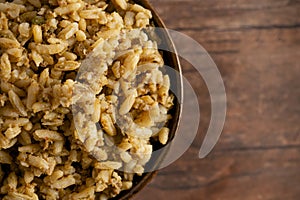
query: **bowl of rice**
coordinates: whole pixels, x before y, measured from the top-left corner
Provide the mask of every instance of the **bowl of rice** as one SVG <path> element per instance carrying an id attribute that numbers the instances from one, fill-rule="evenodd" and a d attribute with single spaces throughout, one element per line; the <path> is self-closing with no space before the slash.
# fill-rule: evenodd
<path id="1" fill-rule="evenodd" d="M 166 147 L 159 156 L 153 156 L 153 152 L 166 146 L 174 137 L 180 118 L 181 106 L 178 100 L 182 93 L 181 70 L 174 46 L 167 31 L 163 30 L 157 35 L 154 27 L 166 27 L 147 1 L 115 0 L 22 0 L 6 1 L 0 0 L 0 200 L 35 200 L 39 199 L 54 200 L 85 200 L 129 199 L 138 192 L 151 180 L 168 150 Z M 178 77 L 171 77 L 164 68 L 166 64 L 179 73 Z M 161 50 L 161 46 L 168 47 L 169 51 Z"/>

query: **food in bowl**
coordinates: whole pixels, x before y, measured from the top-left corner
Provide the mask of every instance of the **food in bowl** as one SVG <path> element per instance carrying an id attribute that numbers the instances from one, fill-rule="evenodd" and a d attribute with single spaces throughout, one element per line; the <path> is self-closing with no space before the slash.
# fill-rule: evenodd
<path id="1" fill-rule="evenodd" d="M 165 63 L 157 48 L 157 43 L 149 38 L 144 28 L 149 28 L 152 15 L 150 11 L 132 1 L 118 0 L 107 1 L 101 0 L 17 0 L 10 2 L 0 0 L 0 159 L 0 198 L 4 200 L 25 199 L 66 199 L 109 199 L 118 195 L 122 191 L 132 189 L 134 176 L 143 174 L 145 166 L 151 157 L 153 147 L 149 139 L 166 144 L 169 137 L 169 129 L 165 126 L 171 117 L 168 113 L 172 106 L 174 97 L 169 93 L 170 83 L 169 75 L 163 74 L 161 68 Z"/>

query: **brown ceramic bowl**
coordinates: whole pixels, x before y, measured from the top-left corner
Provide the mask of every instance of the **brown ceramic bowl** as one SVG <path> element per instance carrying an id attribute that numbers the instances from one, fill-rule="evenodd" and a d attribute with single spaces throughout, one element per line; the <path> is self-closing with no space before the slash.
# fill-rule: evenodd
<path id="1" fill-rule="evenodd" d="M 173 107 L 169 113 L 172 115 L 172 119 L 168 122 L 168 126 L 170 129 L 170 133 L 169 142 L 173 139 L 178 127 L 179 121 L 180 119 L 182 106 L 180 102 L 183 96 L 182 77 L 182 73 L 180 64 L 178 56 L 177 56 L 175 47 L 169 34 L 166 30 L 160 28 L 159 33 L 159 39 L 161 43 L 157 46 L 163 46 L 163 49 L 168 49 L 171 51 L 163 51 L 163 56 L 165 64 L 166 65 L 173 68 L 178 72 L 179 76 L 173 77 L 171 79 L 171 85 L 174 94 L 175 91 L 177 99 L 175 98 Z M 153 157 L 151 159 L 152 166 L 148 166 L 149 171 L 153 171 L 154 172 L 145 173 L 141 176 L 135 176 L 132 189 L 122 192 L 116 197 L 112 200 L 127 200 L 132 198 L 136 194 L 142 190 L 151 180 L 155 176 L 157 172 L 150 169 L 157 169 L 163 159 L 168 151 L 168 148 L 165 148 L 159 156 Z M 163 22 L 148 0 L 135 0 L 135 2 L 150 10 L 151 10 L 153 16 L 152 23 L 153 26 L 163 28 L 167 28 Z M 162 146 L 159 144 L 153 143 L 154 150 L 160 149 Z"/>

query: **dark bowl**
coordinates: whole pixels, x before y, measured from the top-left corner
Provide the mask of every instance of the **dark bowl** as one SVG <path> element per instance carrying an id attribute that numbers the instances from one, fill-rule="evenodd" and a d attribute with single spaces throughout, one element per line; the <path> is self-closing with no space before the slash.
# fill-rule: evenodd
<path id="1" fill-rule="evenodd" d="M 171 67 L 177 71 L 179 75 L 172 76 L 171 81 L 171 85 L 173 93 L 176 93 L 173 108 L 168 112 L 172 115 L 172 119 L 168 123 L 168 127 L 170 130 L 169 140 L 168 143 L 173 139 L 176 133 L 181 116 L 182 106 L 180 102 L 182 102 L 183 95 L 182 76 L 181 66 L 176 51 L 174 44 L 171 39 L 170 35 L 166 29 L 159 29 L 159 33 L 157 34 L 159 37 L 160 43 L 158 43 L 158 49 L 169 49 L 162 51 L 165 65 Z M 150 169 L 157 169 L 161 162 L 164 158 L 168 152 L 169 148 L 164 148 L 161 153 L 157 156 L 152 156 L 151 161 L 152 164 L 146 167 L 152 172 L 145 173 L 141 176 L 135 176 L 133 182 L 133 187 L 129 190 L 123 191 L 117 196 L 112 200 L 127 200 L 132 198 L 136 194 L 142 190 L 152 179 L 158 172 Z M 148 0 L 135 0 L 135 2 L 150 10 L 152 13 L 153 17 L 151 22 L 153 26 L 163 28 L 167 28 L 163 22 Z M 159 149 L 164 146 L 153 142 L 153 149 L 155 150 Z"/>

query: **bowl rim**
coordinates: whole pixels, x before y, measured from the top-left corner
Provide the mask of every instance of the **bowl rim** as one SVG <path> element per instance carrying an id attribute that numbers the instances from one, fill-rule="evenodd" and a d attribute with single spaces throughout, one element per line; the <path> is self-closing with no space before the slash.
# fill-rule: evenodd
<path id="1" fill-rule="evenodd" d="M 171 140 L 177 132 L 181 117 L 182 113 L 183 91 L 183 86 L 182 69 L 176 48 L 168 30 L 162 19 L 159 16 L 157 12 L 153 7 L 149 1 L 150 0 L 133 0 L 138 4 L 151 11 L 152 15 L 152 22 L 154 22 L 155 27 L 165 28 L 164 33 L 164 39 L 166 39 L 168 47 L 172 48 L 173 54 L 171 54 L 170 58 L 174 68 L 179 73 L 179 77 L 177 77 L 177 90 L 179 90 L 178 94 L 181 101 L 176 103 L 175 114 L 176 119 L 174 125 L 172 125 L 172 130 L 170 130 L 170 135 L 172 135 Z M 131 199 L 139 192 L 157 175 L 158 171 L 156 170 L 152 172 L 145 173 L 141 176 L 141 180 L 134 185 L 131 189 L 122 192 L 112 200 L 127 200 Z M 162 159 L 168 152 L 169 148 L 166 148 L 163 153 L 158 160 Z"/>

